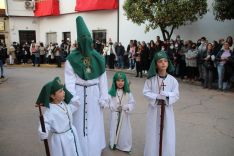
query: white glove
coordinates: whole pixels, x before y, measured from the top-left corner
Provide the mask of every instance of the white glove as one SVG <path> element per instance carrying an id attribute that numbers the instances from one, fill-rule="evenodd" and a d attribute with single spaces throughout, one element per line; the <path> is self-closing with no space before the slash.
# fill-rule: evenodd
<path id="1" fill-rule="evenodd" d="M 49 133 L 47 132 L 43 132 L 40 130 L 39 129 L 38 134 L 41 140 L 44 140 L 48 138 Z"/>
<path id="2" fill-rule="evenodd" d="M 213 54 L 211 57 L 212 61 L 216 60 L 215 59 L 215 56 Z"/>
<path id="3" fill-rule="evenodd" d="M 159 94 L 157 97 L 158 100 L 164 100 L 165 101 L 166 100 L 166 96 L 164 95 Z"/>
<path id="4" fill-rule="evenodd" d="M 168 97 L 169 97 L 169 93 L 165 91 L 161 91 L 160 95 L 162 95 Z"/>
<path id="5" fill-rule="evenodd" d="M 123 105 L 122 108 L 124 111 L 129 111 L 129 109 L 128 105 Z"/>
<path id="6" fill-rule="evenodd" d="M 80 98 L 78 96 L 74 96 L 71 100 L 71 103 L 75 105 L 80 105 L 79 100 Z"/>
<path id="7" fill-rule="evenodd" d="M 207 59 L 211 57 L 210 55 L 207 55 Z"/>
<path id="8" fill-rule="evenodd" d="M 115 107 L 112 105 L 109 106 L 109 107 L 111 111 L 115 111 Z"/>
<path id="9" fill-rule="evenodd" d="M 108 104 L 104 103 L 106 102 L 101 102 L 100 105 L 101 108 L 103 109 L 108 107 Z"/>

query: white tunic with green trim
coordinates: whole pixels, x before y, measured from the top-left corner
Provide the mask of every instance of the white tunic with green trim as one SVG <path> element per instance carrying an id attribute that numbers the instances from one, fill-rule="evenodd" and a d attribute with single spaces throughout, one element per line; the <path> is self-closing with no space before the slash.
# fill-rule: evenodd
<path id="1" fill-rule="evenodd" d="M 65 82 L 66 88 L 75 96 L 79 96 L 79 101 L 78 99 L 80 105 L 77 112 L 74 115 L 74 124 L 77 129 L 79 139 L 80 139 L 82 151 L 85 156 L 100 156 L 102 151 L 106 145 L 104 128 L 103 111 L 103 107 L 107 106 L 108 102 L 108 90 L 106 72 L 105 72 L 97 78 L 90 80 L 84 80 L 79 77 L 74 71 L 69 61 L 66 61 L 65 66 Z"/>
<path id="2" fill-rule="evenodd" d="M 60 103 L 62 104 L 49 104 L 51 108 L 47 108 L 44 114 L 43 115 L 45 124 L 46 132 L 49 132 L 49 138 L 48 138 L 50 153 L 51 156 L 86 156 L 82 154 L 82 152 L 79 140 L 76 129 L 72 124 L 72 113 L 73 113 L 77 110 L 77 106 L 75 106 L 71 104 L 68 105 L 63 102 Z M 41 126 L 39 126 L 39 131 L 41 131 Z"/>
<path id="3" fill-rule="evenodd" d="M 115 142 L 117 131 L 117 127 L 120 127 L 119 136 L 119 137 L 117 140 L 116 148 L 123 151 L 130 152 L 132 147 L 132 131 L 130 119 L 130 115 L 134 108 L 135 104 L 134 98 L 133 97 L 131 93 L 129 93 L 123 94 L 123 91 L 121 90 L 117 90 L 116 97 L 109 97 L 110 99 L 111 119 L 110 117 L 110 146 L 112 149 L 115 143 Z M 120 119 L 120 114 L 117 109 L 120 104 L 120 99 L 121 101 L 121 105 L 123 110 L 122 112 L 123 118 L 121 126 L 119 123 Z M 124 96 L 121 98 L 122 94 Z M 117 97 L 120 96 L 120 98 Z"/>
<path id="4" fill-rule="evenodd" d="M 146 80 L 143 91 L 144 96 L 145 96 L 149 103 L 148 108 L 147 114 L 146 135 L 144 154 L 144 156 L 158 156 L 159 154 L 159 149 L 160 127 L 160 108 L 161 106 L 156 104 L 159 102 L 156 99 L 158 95 L 160 86 L 157 79 L 157 75 Z M 162 155 L 165 156 L 175 156 L 175 122 L 174 118 L 173 105 L 179 98 L 179 94 L 178 83 L 176 79 L 172 76 L 168 74 L 166 78 L 164 80 L 164 92 L 167 94 L 168 98 L 166 102 L 165 111 L 164 121 L 163 136 Z M 158 77 L 160 82 L 162 81 L 162 79 Z"/>

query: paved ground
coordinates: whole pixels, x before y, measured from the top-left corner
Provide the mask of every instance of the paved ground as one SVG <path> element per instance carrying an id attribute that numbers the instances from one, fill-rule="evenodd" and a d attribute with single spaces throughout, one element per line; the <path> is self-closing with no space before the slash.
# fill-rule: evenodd
<path id="1" fill-rule="evenodd" d="M 174 105 L 176 124 L 176 156 L 233 156 L 234 150 L 234 107 L 233 92 L 229 93 L 218 92 L 214 90 L 203 89 L 199 86 L 182 83 L 180 83 L 180 100 Z M 45 155 L 43 145 L 39 140 L 37 136 L 38 116 L 38 111 L 34 106 L 35 101 L 40 90 L 43 84 L 59 75 L 63 80 L 63 68 L 40 68 L 28 66 L 26 67 L 18 67 L 12 66 L 6 68 L 6 73 L 8 80 L 0 84 L 0 156 L 16 156 L 20 155 L 27 156 L 40 156 Z M 132 156 L 143 156 L 144 140 L 146 113 L 147 104 L 142 94 L 142 90 L 145 78 L 140 78 L 136 79 L 133 74 L 127 75 L 132 82 L 131 89 L 136 100 L 137 104 L 131 118 L 133 131 L 133 147 Z M 107 147 L 103 152 L 102 156 L 122 156 L 129 155 L 122 152 L 111 151 Z M 109 113 L 107 109 L 104 115 L 105 119 L 106 139 L 108 143 L 109 135 Z M 108 71 L 109 86 L 111 85 L 111 81 L 114 71 Z"/>

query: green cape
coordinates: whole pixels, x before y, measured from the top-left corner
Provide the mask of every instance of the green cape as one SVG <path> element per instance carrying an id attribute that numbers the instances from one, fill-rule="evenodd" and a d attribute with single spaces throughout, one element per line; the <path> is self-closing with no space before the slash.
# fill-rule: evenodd
<path id="1" fill-rule="evenodd" d="M 50 96 L 60 89 L 63 88 L 63 89 L 65 93 L 65 97 L 64 101 L 68 104 L 72 98 L 73 96 L 65 87 L 65 86 L 61 84 L 61 79 L 60 81 L 59 77 L 55 77 L 53 81 L 51 81 L 44 85 L 37 99 L 36 104 L 43 104 L 44 106 L 49 108 L 49 103 L 51 102 L 50 100 Z"/>
<path id="2" fill-rule="evenodd" d="M 125 73 L 121 71 L 119 71 L 115 73 L 114 78 L 113 76 L 112 86 L 108 93 L 112 96 L 114 97 L 116 96 L 116 92 L 117 88 L 116 83 L 117 80 L 122 79 L 124 80 L 124 86 L 123 90 L 125 94 L 126 93 L 128 92 L 129 94 L 130 90 L 128 80 Z"/>
<path id="3" fill-rule="evenodd" d="M 98 77 L 105 72 L 105 62 L 104 57 L 97 52 L 97 51 L 92 48 L 92 40 L 91 35 L 82 17 L 78 16 L 76 19 L 77 29 L 77 33 L 78 49 L 74 50 L 67 58 L 67 59 L 70 63 L 74 71 L 78 76 L 84 80 L 89 80 L 94 79 Z"/>
<path id="4" fill-rule="evenodd" d="M 157 71 L 157 69 L 156 62 L 161 59 L 164 58 L 168 60 L 168 65 L 167 72 L 169 73 L 173 73 L 173 72 L 175 69 L 171 61 L 165 51 L 161 51 L 157 52 L 154 56 L 153 61 L 152 59 L 151 65 L 148 71 L 148 75 L 147 77 L 148 79 L 156 75 Z"/>

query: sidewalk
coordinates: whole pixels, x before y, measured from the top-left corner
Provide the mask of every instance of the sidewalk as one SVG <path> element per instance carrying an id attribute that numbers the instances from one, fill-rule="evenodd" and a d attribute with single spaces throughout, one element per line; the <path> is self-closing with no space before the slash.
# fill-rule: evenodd
<path id="1" fill-rule="evenodd" d="M 32 64 L 16 64 L 12 65 L 5 65 L 5 68 L 19 67 L 32 68 L 30 67 L 36 68 L 57 68 L 57 65 L 55 64 L 40 64 L 40 67 L 35 66 L 35 67 L 32 66 Z M 135 70 L 121 69 L 116 69 L 118 68 L 112 69 L 106 68 L 106 71 L 110 71 L 114 72 L 121 71 L 125 72 L 127 74 L 134 76 L 136 75 L 136 71 Z M 193 85 L 202 86 L 199 84 L 201 83 L 196 81 L 192 83 L 188 82 L 185 82 L 180 79 L 176 79 L 181 83 L 181 82 L 184 83 L 189 83 Z M 138 77 L 138 79 L 140 79 L 144 80 L 147 76 L 147 74 L 143 73 L 143 78 Z M 62 63 L 62 67 L 60 68 L 64 68 L 64 63 Z M 0 82 L 1 84 L 1 80 Z"/>
<path id="2" fill-rule="evenodd" d="M 9 65 L 10 64 L 3 66 L 7 68 L 14 67 L 29 67 L 41 68 L 41 67 L 44 68 L 55 68 L 58 66 L 55 64 L 40 64 L 40 67 L 36 67 L 38 66 L 37 65 L 33 66 L 32 64 L 17 64 Z M 63 63 L 62 66 L 63 68 Z"/>

